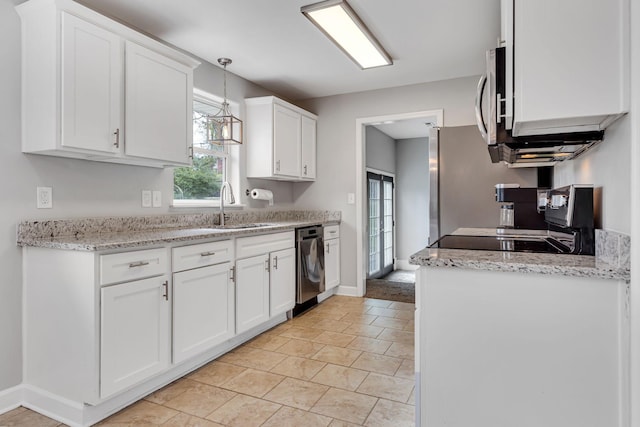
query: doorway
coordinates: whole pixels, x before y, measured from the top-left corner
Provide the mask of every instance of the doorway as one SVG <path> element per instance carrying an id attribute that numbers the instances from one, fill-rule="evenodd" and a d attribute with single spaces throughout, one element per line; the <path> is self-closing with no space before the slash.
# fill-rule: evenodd
<path id="1" fill-rule="evenodd" d="M 367 172 L 368 222 L 368 258 L 367 279 L 379 278 L 388 274 L 394 270 L 394 225 L 395 225 L 393 208 L 394 204 L 394 177 L 380 173 Z"/>

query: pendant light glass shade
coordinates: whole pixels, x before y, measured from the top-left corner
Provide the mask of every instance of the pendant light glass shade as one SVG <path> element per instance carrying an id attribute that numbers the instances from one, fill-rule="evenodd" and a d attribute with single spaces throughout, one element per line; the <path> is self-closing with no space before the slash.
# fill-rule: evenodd
<path id="1" fill-rule="evenodd" d="M 218 145 L 233 144 L 242 144 L 243 138 L 243 128 L 242 121 L 238 118 L 231 114 L 227 100 L 226 81 L 226 66 L 232 62 L 230 58 L 219 58 L 217 62 L 224 67 L 224 99 L 221 110 L 215 115 L 207 116 L 207 138 L 209 143 Z"/>

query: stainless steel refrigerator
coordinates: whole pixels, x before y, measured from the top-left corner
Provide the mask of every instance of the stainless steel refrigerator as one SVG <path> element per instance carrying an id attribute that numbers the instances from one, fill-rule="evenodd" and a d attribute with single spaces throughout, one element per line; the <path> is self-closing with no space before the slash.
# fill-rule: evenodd
<path id="1" fill-rule="evenodd" d="M 433 128 L 429 131 L 429 243 L 436 241 L 439 237 L 452 232 L 461 227 L 484 227 L 495 228 L 498 224 L 500 206 L 495 200 L 495 185 L 499 183 L 516 183 L 523 187 L 537 187 L 537 168 L 509 168 L 503 163 L 493 164 L 488 154 L 487 147 L 476 126 L 469 126 Z"/>

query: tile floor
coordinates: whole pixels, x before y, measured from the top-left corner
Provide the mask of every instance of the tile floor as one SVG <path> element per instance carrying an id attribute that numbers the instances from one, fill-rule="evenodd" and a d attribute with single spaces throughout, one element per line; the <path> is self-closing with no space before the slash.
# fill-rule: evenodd
<path id="1" fill-rule="evenodd" d="M 98 425 L 116 427 L 149 425 L 203 427 L 227 426 L 232 427 L 285 427 L 414 426 L 414 375 L 413 304 L 363 298 L 333 296 L 308 312 L 272 329 L 185 377 L 152 394 L 103 421 Z M 54 427 L 62 424 L 23 408 L 0 415 L 0 426 Z"/>

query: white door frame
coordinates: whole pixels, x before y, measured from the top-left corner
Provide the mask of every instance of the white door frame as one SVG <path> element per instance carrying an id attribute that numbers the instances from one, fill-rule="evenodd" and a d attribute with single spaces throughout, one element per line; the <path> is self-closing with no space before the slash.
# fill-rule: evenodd
<path id="1" fill-rule="evenodd" d="M 443 127 L 443 109 L 391 114 L 381 116 L 367 117 L 356 119 L 356 139 L 355 143 L 356 163 L 355 167 L 356 177 L 356 245 L 357 249 L 356 258 L 357 267 L 356 284 L 356 296 L 364 296 L 366 289 L 366 266 L 364 262 L 364 254 L 366 247 L 364 228 L 366 221 L 366 209 L 363 208 L 366 206 L 366 180 L 364 176 L 366 172 L 366 134 L 364 127 L 371 124 L 387 121 L 393 121 L 422 118 L 432 121 L 435 116 L 435 125 L 439 127 Z"/>

